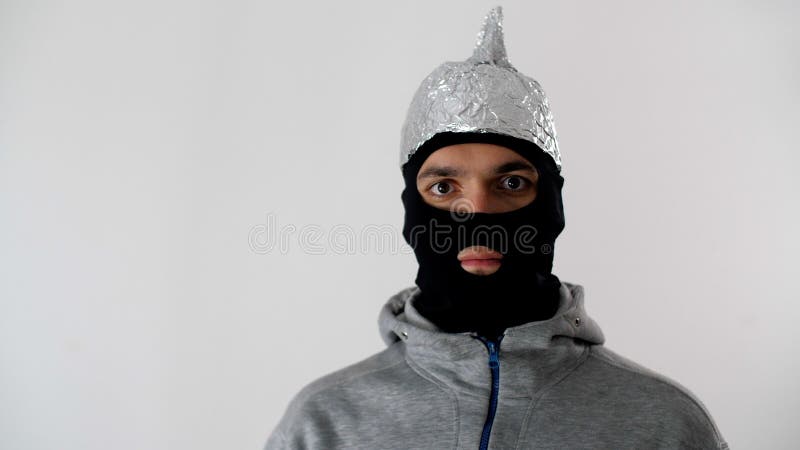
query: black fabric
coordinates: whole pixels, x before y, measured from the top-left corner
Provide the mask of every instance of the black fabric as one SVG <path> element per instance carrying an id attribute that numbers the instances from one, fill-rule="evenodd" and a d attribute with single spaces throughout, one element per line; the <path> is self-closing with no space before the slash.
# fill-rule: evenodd
<path id="1" fill-rule="evenodd" d="M 509 327 L 551 318 L 558 307 L 560 281 L 552 272 L 554 243 L 565 224 L 561 194 L 564 180 L 558 173 L 553 159 L 533 143 L 508 136 L 489 133 L 461 133 L 450 132 L 438 134 L 426 142 L 403 167 L 405 187 L 401 197 L 405 208 L 404 239 L 414 250 L 419 267 L 415 282 L 421 291 L 413 306 L 424 316 L 446 332 L 476 332 L 488 337 L 495 337 Z M 417 188 L 416 177 L 426 158 L 438 148 L 466 142 L 492 143 L 512 149 L 530 161 L 538 170 L 537 196 L 533 202 L 516 210 L 500 213 L 476 213 L 460 214 L 440 209 L 425 203 Z M 503 254 L 501 266 L 494 274 L 476 275 L 463 270 L 456 256 L 462 249 L 473 245 L 484 245 Z"/>

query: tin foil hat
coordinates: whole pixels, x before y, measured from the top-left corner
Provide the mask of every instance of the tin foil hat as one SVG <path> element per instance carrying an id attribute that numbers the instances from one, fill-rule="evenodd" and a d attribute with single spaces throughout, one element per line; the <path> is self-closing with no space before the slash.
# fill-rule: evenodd
<path id="1" fill-rule="evenodd" d="M 534 143 L 553 159 L 560 173 L 561 160 L 554 123 L 547 96 L 537 81 L 521 73 L 509 63 L 504 43 L 502 24 L 502 8 L 498 6 L 490 11 L 485 18 L 472 56 L 462 62 L 444 62 L 422 81 L 412 100 L 402 129 L 400 160 L 401 168 L 428 139 L 441 132 L 481 132 L 507 135 Z"/>

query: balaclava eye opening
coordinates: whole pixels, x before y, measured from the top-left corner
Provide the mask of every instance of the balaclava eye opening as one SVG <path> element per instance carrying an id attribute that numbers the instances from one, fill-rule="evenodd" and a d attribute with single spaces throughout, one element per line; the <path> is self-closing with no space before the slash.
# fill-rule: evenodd
<path id="1" fill-rule="evenodd" d="M 405 186 L 401 197 L 405 208 L 404 239 L 414 250 L 419 266 L 416 281 L 421 293 L 414 299 L 414 308 L 445 332 L 476 332 L 493 338 L 509 327 L 552 317 L 558 308 L 560 281 L 552 272 L 555 240 L 565 226 L 561 192 L 564 181 L 551 157 L 531 142 L 501 134 L 470 132 L 443 132 L 436 135 L 419 148 L 402 168 Z M 427 204 L 417 188 L 416 177 L 426 158 L 439 148 L 466 142 L 490 143 L 507 147 L 530 161 L 539 172 L 536 198 L 526 206 L 503 213 L 474 213 L 459 214 Z M 457 258 L 458 252 L 472 245 L 484 245 L 504 254 L 500 268 L 491 275 L 471 274 L 462 268 Z"/>

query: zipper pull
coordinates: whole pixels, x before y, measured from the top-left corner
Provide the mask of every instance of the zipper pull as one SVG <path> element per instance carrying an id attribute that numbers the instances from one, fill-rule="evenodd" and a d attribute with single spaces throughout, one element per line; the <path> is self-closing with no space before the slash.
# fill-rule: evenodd
<path id="1" fill-rule="evenodd" d="M 497 351 L 497 347 L 495 343 L 490 340 L 487 344 L 489 351 L 489 368 L 495 368 L 499 366 L 499 352 Z"/>

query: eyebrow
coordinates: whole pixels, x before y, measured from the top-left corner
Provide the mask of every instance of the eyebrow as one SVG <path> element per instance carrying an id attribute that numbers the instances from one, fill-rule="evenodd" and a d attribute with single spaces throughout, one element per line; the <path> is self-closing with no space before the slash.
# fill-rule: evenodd
<path id="1" fill-rule="evenodd" d="M 465 174 L 463 170 L 449 166 L 432 166 L 419 173 L 418 180 L 437 177 L 454 177 Z M 494 170 L 494 174 L 502 174 L 519 170 L 525 170 L 536 171 L 533 165 L 527 162 L 519 161 L 513 161 L 497 166 Z"/>
<path id="2" fill-rule="evenodd" d="M 506 163 L 499 166 L 495 168 L 495 174 L 501 174 L 515 171 L 520 170 L 524 170 L 537 171 L 531 163 L 522 161 L 514 161 L 512 162 Z"/>
<path id="3" fill-rule="evenodd" d="M 463 170 L 452 167 L 446 166 L 432 166 L 421 172 L 419 174 L 417 178 L 421 179 L 437 177 L 450 177 L 462 175 L 464 172 Z"/>

